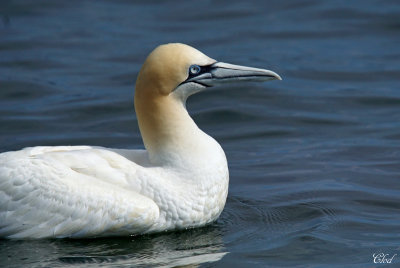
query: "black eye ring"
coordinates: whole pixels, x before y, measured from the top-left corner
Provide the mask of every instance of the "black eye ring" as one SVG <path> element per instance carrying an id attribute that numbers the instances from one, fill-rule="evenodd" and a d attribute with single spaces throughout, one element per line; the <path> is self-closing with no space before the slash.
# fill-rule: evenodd
<path id="1" fill-rule="evenodd" d="M 189 68 L 189 70 L 190 74 L 194 75 L 198 74 L 201 70 L 201 67 L 197 65 L 191 65 Z"/>

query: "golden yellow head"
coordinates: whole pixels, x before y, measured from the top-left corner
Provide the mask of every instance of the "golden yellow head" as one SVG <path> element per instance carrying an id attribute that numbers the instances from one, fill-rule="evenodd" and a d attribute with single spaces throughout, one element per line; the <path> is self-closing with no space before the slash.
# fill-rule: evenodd
<path id="1" fill-rule="evenodd" d="M 184 44 L 178 43 L 171 43 L 169 44 L 161 45 L 154 49 L 147 58 L 140 71 L 136 84 L 136 90 L 143 90 L 151 91 L 151 95 L 168 95 L 181 83 L 187 79 L 189 75 L 189 69 L 191 65 L 207 66 L 215 62 L 215 61 L 196 49 Z"/>

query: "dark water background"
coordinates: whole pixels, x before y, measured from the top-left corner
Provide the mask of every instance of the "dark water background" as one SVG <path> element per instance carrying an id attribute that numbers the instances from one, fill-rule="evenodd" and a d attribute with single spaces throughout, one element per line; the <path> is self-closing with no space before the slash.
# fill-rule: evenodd
<path id="1" fill-rule="evenodd" d="M 199 126 L 222 144 L 229 161 L 231 180 L 226 208 L 217 222 L 205 228 L 147 236 L 115 239 L 15 241 L 0 240 L 0 267 L 75 267 L 178 266 L 198 264 L 202 267 L 269 267 L 284 266 L 315 267 L 327 266 L 348 267 L 375 267 L 373 253 L 396 254 L 392 266 L 400 266 L 400 1 L 355 0 L 351 1 L 165 1 L 0 1 L 0 152 L 36 145 L 97 145 L 121 148 L 143 148 L 133 108 L 134 83 L 140 67 L 148 53 L 157 45 L 169 42 L 185 42 L 221 61 L 270 69 L 280 74 L 284 80 L 258 84 L 242 84 L 202 93 L 189 99 L 188 109 Z"/>

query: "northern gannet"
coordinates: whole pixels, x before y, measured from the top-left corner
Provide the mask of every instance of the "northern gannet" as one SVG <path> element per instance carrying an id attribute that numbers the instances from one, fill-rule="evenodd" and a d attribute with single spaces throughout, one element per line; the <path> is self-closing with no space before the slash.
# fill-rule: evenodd
<path id="1" fill-rule="evenodd" d="M 139 234 L 203 226 L 217 219 L 222 211 L 227 199 L 229 175 L 226 157 L 222 148 L 214 139 L 200 130 L 187 112 L 185 103 L 188 96 L 224 82 L 281 80 L 280 76 L 272 71 L 218 62 L 186 44 L 173 43 L 159 46 L 148 56 L 139 73 L 136 83 L 134 103 L 140 130 L 146 150 L 130 150 L 85 146 L 32 147 L 0 154 L 0 237 L 23 239 L 77 237 L 92 237 Z"/>

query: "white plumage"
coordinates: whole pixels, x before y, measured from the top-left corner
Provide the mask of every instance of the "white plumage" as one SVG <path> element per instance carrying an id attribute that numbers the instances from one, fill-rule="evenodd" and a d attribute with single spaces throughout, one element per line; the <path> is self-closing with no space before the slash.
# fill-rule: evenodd
<path id="1" fill-rule="evenodd" d="M 213 189 L 205 189 L 196 193 L 193 189 L 198 186 L 195 182 L 188 180 L 185 186 L 168 183 L 170 181 L 181 181 L 183 174 L 167 168 L 146 168 L 137 164 L 133 160 L 146 164 L 146 151 L 114 150 L 84 146 L 73 146 L 71 147 L 41 147 L 27 148 L 21 151 L 0 154 L 0 201 L 0 236 L 12 238 L 75 237 L 123 235 L 165 230 L 205 224 L 218 216 L 220 212 L 217 208 L 219 204 L 210 204 L 209 212 L 205 211 L 202 203 L 212 202 L 212 198 L 207 199 L 208 194 L 212 194 Z M 227 189 L 227 171 L 222 169 L 220 176 L 222 184 L 218 187 Z M 200 219 L 208 215 L 208 220 Z M 197 203 L 194 198 L 199 199 Z"/>
<path id="2" fill-rule="evenodd" d="M 227 198 L 229 175 L 225 154 L 218 143 L 199 129 L 190 117 L 185 108 L 186 98 L 193 93 L 203 90 L 221 81 L 246 80 L 262 81 L 281 78 L 276 74 L 270 71 L 220 63 L 208 57 L 191 47 L 181 44 L 169 44 L 158 47 L 150 54 L 141 70 L 136 84 L 135 99 L 135 106 L 141 132 L 147 150 L 126 150 L 84 146 L 35 147 L 0 154 L 0 237 L 15 238 L 76 237 L 89 237 L 119 235 L 128 235 L 201 226 L 216 220 L 222 211 Z"/>

